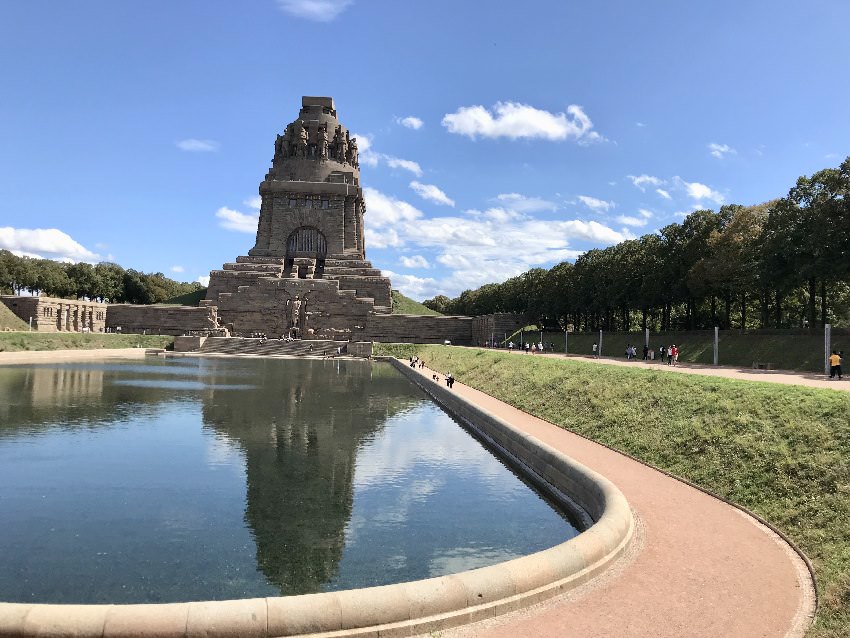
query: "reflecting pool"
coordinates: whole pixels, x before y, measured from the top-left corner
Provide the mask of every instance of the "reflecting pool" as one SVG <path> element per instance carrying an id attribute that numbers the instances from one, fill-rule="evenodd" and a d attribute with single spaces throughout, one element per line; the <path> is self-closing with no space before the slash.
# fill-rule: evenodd
<path id="1" fill-rule="evenodd" d="M 339 360 L 152 359 L 144 361 L 18 366 L 0 366 L 0 602 L 102 603 L 163 602 L 301 594 L 415 580 L 491 564 L 553 546 L 577 534 L 576 528 L 389 364 Z"/>

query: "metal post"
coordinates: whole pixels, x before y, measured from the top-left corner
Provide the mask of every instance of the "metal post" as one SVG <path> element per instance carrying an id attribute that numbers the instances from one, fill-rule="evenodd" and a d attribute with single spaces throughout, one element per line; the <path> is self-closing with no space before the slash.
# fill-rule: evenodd
<path id="1" fill-rule="evenodd" d="M 565 329 L 565 351 L 564 349 L 565 356 L 568 352 L 568 331 L 569 330 Z"/>
<path id="2" fill-rule="evenodd" d="M 713 362 L 715 366 L 719 365 L 719 327 L 715 325 L 714 330 L 713 358 Z"/>
<path id="3" fill-rule="evenodd" d="M 829 374 L 830 370 L 829 359 L 830 355 L 831 343 L 831 324 L 824 324 L 824 368 L 825 374 Z"/>
<path id="4" fill-rule="evenodd" d="M 645 345 L 648 349 L 650 342 L 649 329 L 647 326 L 645 329 Z"/>
<path id="5" fill-rule="evenodd" d="M 29 319 L 29 331 L 32 331 L 32 316 L 30 316 Z"/>
<path id="6" fill-rule="evenodd" d="M 599 333 L 598 356 L 600 359 L 602 356 L 602 331 L 600 328 Z"/>

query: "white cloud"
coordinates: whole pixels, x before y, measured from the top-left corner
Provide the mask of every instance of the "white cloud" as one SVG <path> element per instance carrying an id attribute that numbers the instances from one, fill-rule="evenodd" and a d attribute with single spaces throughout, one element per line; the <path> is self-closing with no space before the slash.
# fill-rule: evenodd
<path id="1" fill-rule="evenodd" d="M 638 121 L 635 124 L 637 127 L 642 128 L 646 126 L 646 124 Z"/>
<path id="2" fill-rule="evenodd" d="M 259 195 L 246 200 L 245 199 L 243 203 L 250 208 L 254 209 L 258 211 L 260 210 L 262 202 L 262 197 Z"/>
<path id="3" fill-rule="evenodd" d="M 199 276 L 196 281 L 202 285 L 202 286 L 207 287 L 209 286 L 210 276 L 208 275 L 204 275 L 206 276 Z"/>
<path id="4" fill-rule="evenodd" d="M 660 186 L 665 182 L 657 177 L 644 174 L 638 175 L 640 176 L 627 175 L 627 178 L 638 188 L 642 191 L 645 191 L 647 186 Z"/>
<path id="5" fill-rule="evenodd" d="M 528 197 L 518 193 L 504 193 L 497 195 L 496 200 L 512 210 L 524 213 L 529 213 L 541 211 L 552 211 L 557 208 L 556 204 L 550 201 L 536 197 Z"/>
<path id="6" fill-rule="evenodd" d="M 639 214 L 646 219 L 652 218 L 654 214 L 652 213 L 654 212 L 642 208 L 638 210 Z"/>
<path id="7" fill-rule="evenodd" d="M 455 204 L 454 200 L 448 197 L 441 189 L 434 185 L 424 184 L 417 181 L 410 182 L 410 186 L 418 195 L 424 199 L 439 205 L 445 205 L 453 207 Z"/>
<path id="8" fill-rule="evenodd" d="M 419 130 L 424 124 L 423 120 L 417 117 L 413 116 L 409 116 L 402 118 L 398 118 L 397 121 L 402 126 L 415 130 Z"/>
<path id="9" fill-rule="evenodd" d="M 213 152 L 218 151 L 220 146 L 219 142 L 213 140 L 189 138 L 175 142 L 177 147 L 181 150 L 189 152 Z"/>
<path id="10" fill-rule="evenodd" d="M 179 265 L 174 265 L 176 266 L 172 266 L 170 270 L 175 273 L 182 273 L 185 271 L 184 267 Z"/>
<path id="11" fill-rule="evenodd" d="M 424 278 L 409 274 L 401 274 L 388 270 L 382 270 L 383 276 L 389 277 L 392 282 L 393 288 L 398 290 L 404 295 L 414 299 L 423 299 L 435 296 L 441 288 L 439 282 L 433 278 Z"/>
<path id="12" fill-rule="evenodd" d="M 423 213 L 409 203 L 396 199 L 370 187 L 364 187 L 364 194 L 367 206 L 367 218 L 377 229 L 394 223 L 416 221 L 422 217 Z"/>
<path id="13" fill-rule="evenodd" d="M 256 214 L 247 214 L 225 207 L 221 207 L 215 214 L 220 221 L 219 225 L 225 229 L 248 234 L 256 233 L 259 216 Z"/>
<path id="14" fill-rule="evenodd" d="M 320 22 L 328 22 L 333 20 L 349 6 L 353 4 L 353 0 L 278 0 L 279 7 L 285 12 L 298 17 Z"/>
<path id="15" fill-rule="evenodd" d="M 426 258 L 421 255 L 414 255 L 409 257 L 407 256 L 402 256 L 399 261 L 404 266 L 408 268 L 421 268 L 428 269 L 430 265 Z"/>
<path id="16" fill-rule="evenodd" d="M 647 225 L 647 219 L 642 217 L 637 217 L 621 215 L 617 217 L 617 222 L 622 224 L 626 226 L 635 227 L 641 227 Z"/>
<path id="17" fill-rule="evenodd" d="M 600 213 L 606 212 L 615 206 L 614 202 L 605 201 L 592 197 L 583 195 L 579 195 L 578 198 L 583 204 L 595 212 Z"/>
<path id="18" fill-rule="evenodd" d="M 400 168 L 408 171 L 420 178 L 423 172 L 420 166 L 417 162 L 394 157 L 383 154 L 383 158 L 390 168 Z"/>
<path id="19" fill-rule="evenodd" d="M 732 154 L 737 154 L 737 151 L 725 144 L 709 143 L 707 146 L 709 150 L 711 155 L 717 158 L 722 159 L 727 155 Z"/>
<path id="20" fill-rule="evenodd" d="M 724 195 L 704 184 L 697 182 L 688 182 L 677 176 L 673 178 L 677 186 L 686 191 L 687 195 L 698 202 L 706 200 L 713 202 L 718 205 L 723 203 L 725 199 Z"/>
<path id="21" fill-rule="evenodd" d="M 28 229 L 8 227 L 0 227 L 0 249 L 6 249 L 17 255 L 51 259 L 70 262 L 98 262 L 101 256 L 87 249 L 64 232 L 56 228 L 44 229 Z"/>
<path id="22" fill-rule="evenodd" d="M 569 105 L 565 112 L 553 113 L 520 103 L 510 102 L 498 102 L 491 111 L 480 105 L 461 107 L 454 113 L 445 114 L 441 123 L 450 132 L 475 139 L 479 137 L 491 138 L 526 139 L 544 139 L 552 141 L 561 141 L 571 139 L 581 142 L 601 141 L 603 138 L 593 130 L 593 125 L 590 119 L 578 105 Z"/>
<path id="23" fill-rule="evenodd" d="M 365 134 L 353 134 L 352 137 L 357 139 L 358 153 L 359 163 L 373 167 L 378 165 L 380 158 L 380 154 L 374 152 L 372 148 L 372 136 Z"/>
<path id="24" fill-rule="evenodd" d="M 395 157 L 375 151 L 373 147 L 373 140 L 371 135 L 363 134 L 353 134 L 352 137 L 356 138 L 358 147 L 358 155 L 360 163 L 370 166 L 375 167 L 382 161 L 386 163 L 390 168 L 398 168 L 409 171 L 420 178 L 423 172 L 419 164 L 414 161 Z"/>
<path id="25" fill-rule="evenodd" d="M 580 241 L 606 245 L 613 244 L 633 236 L 627 229 L 618 231 L 595 221 L 571 220 L 554 221 L 539 219 L 505 208 L 493 208 L 483 211 L 470 210 L 463 214 L 427 218 L 419 210 L 407 203 L 370 188 L 365 190 L 367 205 L 366 225 L 367 243 L 374 247 L 415 247 L 436 253 L 435 261 L 451 271 L 446 276 L 425 278 L 416 275 L 414 279 L 393 279 L 393 283 L 405 294 L 418 298 L 440 294 L 455 295 L 467 288 L 473 288 L 488 282 L 500 281 L 527 271 L 530 267 L 547 265 L 579 256 L 583 251 L 572 244 Z M 377 238 L 381 246 L 370 243 L 373 237 Z"/>
<path id="26" fill-rule="evenodd" d="M 664 199 L 669 200 L 673 199 L 672 198 L 668 191 L 665 190 L 660 188 L 656 188 L 656 193 Z"/>

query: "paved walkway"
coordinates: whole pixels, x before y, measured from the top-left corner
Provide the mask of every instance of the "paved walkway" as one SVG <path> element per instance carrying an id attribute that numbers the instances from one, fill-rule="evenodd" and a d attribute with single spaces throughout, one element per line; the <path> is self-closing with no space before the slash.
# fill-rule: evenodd
<path id="1" fill-rule="evenodd" d="M 644 361 L 640 359 L 628 360 L 624 358 L 603 358 L 599 359 L 588 356 L 552 353 L 528 355 L 514 350 L 513 354 L 517 356 L 531 356 L 578 360 L 605 365 L 613 365 L 646 368 L 675 373 L 691 374 L 766 382 L 841 390 L 850 392 L 850 377 L 847 373 L 842 380 L 830 380 L 828 375 L 814 373 L 777 370 L 755 370 L 747 368 L 726 367 L 687 363 L 679 363 L 675 366 L 669 366 L 658 361 Z"/>
<path id="2" fill-rule="evenodd" d="M 580 637 L 714 638 L 803 636 L 814 608 L 814 590 L 805 564 L 776 534 L 735 508 L 629 458 L 516 409 L 477 390 L 456 382 L 453 391 L 608 477 L 623 491 L 639 521 L 639 535 L 633 551 L 607 574 L 579 589 L 531 608 L 467 626 L 440 632 L 440 638 L 483 637 L 491 638 Z M 423 368 L 422 372 L 428 379 L 433 372 Z"/>

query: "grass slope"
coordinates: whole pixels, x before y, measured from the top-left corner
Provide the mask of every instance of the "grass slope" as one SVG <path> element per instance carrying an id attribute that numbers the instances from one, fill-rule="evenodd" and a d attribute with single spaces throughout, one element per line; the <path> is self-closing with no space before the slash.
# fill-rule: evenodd
<path id="1" fill-rule="evenodd" d="M 182 295 L 177 296 L 166 300 L 156 305 L 172 305 L 191 306 L 196 307 L 201 300 L 205 299 L 207 291 L 207 288 L 203 288 L 196 291 Z"/>
<path id="2" fill-rule="evenodd" d="M 170 336 L 154 335 L 108 334 L 13 332 L 0 332 L 0 352 L 78 349 L 125 348 L 141 347 L 146 348 L 163 348 L 173 343 L 174 338 Z"/>
<path id="3" fill-rule="evenodd" d="M 4 304 L 0 302 L 0 331 L 9 330 L 28 330 L 28 325 L 20 319 Z"/>
<path id="4" fill-rule="evenodd" d="M 393 314 L 428 315 L 441 316 L 441 313 L 428 308 L 420 303 L 403 295 L 396 290 L 392 290 L 393 310 Z"/>
<path id="5" fill-rule="evenodd" d="M 432 369 L 451 370 L 457 379 L 548 421 L 635 456 L 647 462 L 684 477 L 753 510 L 786 532 L 813 561 L 821 590 L 821 606 L 816 626 L 808 634 L 814 638 L 850 636 L 850 395 L 844 392 L 667 373 L 663 371 L 602 366 L 587 362 L 528 357 L 492 351 L 438 346 L 393 346 L 401 357 L 417 352 Z"/>

